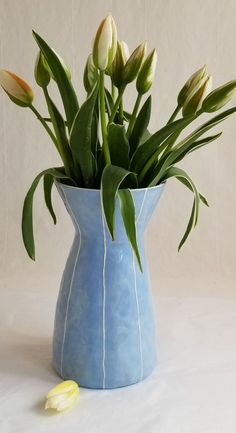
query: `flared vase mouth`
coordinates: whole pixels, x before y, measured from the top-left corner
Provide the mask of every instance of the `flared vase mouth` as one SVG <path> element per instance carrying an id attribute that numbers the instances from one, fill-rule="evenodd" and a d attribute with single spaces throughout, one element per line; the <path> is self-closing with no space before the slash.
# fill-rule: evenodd
<path id="1" fill-rule="evenodd" d="M 72 189 L 80 191 L 88 191 L 88 193 L 91 192 L 97 192 L 97 193 L 101 191 L 101 189 L 83 188 L 81 187 L 64 184 L 64 183 L 57 180 L 54 180 L 55 184 L 57 184 L 57 185 L 67 189 Z M 163 188 L 166 183 L 166 181 L 163 182 L 155 186 L 140 188 L 127 188 L 132 192 L 139 192 L 149 190 L 157 190 Z"/>

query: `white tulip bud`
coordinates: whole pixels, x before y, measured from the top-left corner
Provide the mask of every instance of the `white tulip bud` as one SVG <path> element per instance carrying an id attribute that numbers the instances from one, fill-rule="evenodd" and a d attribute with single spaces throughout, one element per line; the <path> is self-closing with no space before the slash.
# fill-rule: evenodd
<path id="1" fill-rule="evenodd" d="M 136 83 L 136 87 L 139 94 L 143 94 L 147 92 L 150 88 L 153 82 L 156 68 L 157 60 L 157 54 L 155 48 L 147 57 L 142 66 L 139 72 Z"/>
<path id="2" fill-rule="evenodd" d="M 147 42 L 143 42 L 136 48 L 126 62 L 122 76 L 122 80 L 124 84 L 127 84 L 131 82 L 136 78 L 139 71 L 146 55 L 147 46 Z"/>
<path id="3" fill-rule="evenodd" d="M 201 107 L 203 102 L 204 98 L 208 95 L 212 88 L 212 76 L 205 75 L 199 82 L 189 95 L 184 104 L 182 112 L 184 116 L 196 113 Z"/>
<path id="4" fill-rule="evenodd" d="M 219 87 L 211 92 L 204 100 L 202 106 L 202 110 L 205 112 L 213 112 L 218 110 L 228 103 L 229 102 L 236 91 L 236 80 L 233 80 Z"/>
<path id="5" fill-rule="evenodd" d="M 103 19 L 98 29 L 95 39 L 93 47 L 93 60 L 94 64 L 99 70 L 104 71 L 111 65 L 114 59 L 116 53 L 117 45 L 117 32 L 115 22 L 111 14 L 110 14 L 104 19 Z"/>
<path id="6" fill-rule="evenodd" d="M 203 66 L 203 67 L 198 70 L 193 74 L 192 74 L 183 87 L 180 91 L 177 100 L 178 102 L 178 106 L 181 107 L 183 106 L 186 100 L 202 78 L 206 75 L 206 65 Z"/>
<path id="7" fill-rule="evenodd" d="M 122 79 L 123 70 L 128 58 L 129 58 L 129 50 L 127 44 L 123 41 L 118 41 L 116 55 L 113 62 L 109 68 L 107 72 L 110 75 L 115 86 L 119 88 L 123 84 Z"/>

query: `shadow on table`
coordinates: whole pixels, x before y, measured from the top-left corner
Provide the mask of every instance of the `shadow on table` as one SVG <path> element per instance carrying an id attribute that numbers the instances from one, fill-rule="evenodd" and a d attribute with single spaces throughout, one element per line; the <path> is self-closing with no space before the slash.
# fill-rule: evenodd
<path id="1" fill-rule="evenodd" d="M 46 381 L 59 377 L 53 368 L 52 361 L 52 343 L 51 338 L 45 337 L 36 337 L 18 334 L 9 336 L 5 340 L 1 346 L 0 370 L 2 374 L 9 374 L 14 376 L 33 377 L 42 379 Z"/>

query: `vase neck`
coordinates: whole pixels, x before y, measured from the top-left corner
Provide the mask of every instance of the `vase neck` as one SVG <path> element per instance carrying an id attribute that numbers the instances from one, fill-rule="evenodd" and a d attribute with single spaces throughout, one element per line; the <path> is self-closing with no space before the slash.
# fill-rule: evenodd
<path id="1" fill-rule="evenodd" d="M 103 229 L 107 230 L 102 211 L 100 194 L 100 190 L 93 190 L 70 187 L 57 182 L 57 188 L 75 227 L 75 230 L 85 237 L 93 237 L 94 239 L 98 239 L 99 235 Z M 131 191 L 135 205 L 137 230 L 138 234 L 143 233 L 156 206 L 162 193 L 163 187 L 157 188 L 150 188 Z M 115 219 L 115 229 L 116 239 L 119 241 L 126 240 L 126 235 L 120 211 L 119 201 L 118 198 L 116 202 Z"/>

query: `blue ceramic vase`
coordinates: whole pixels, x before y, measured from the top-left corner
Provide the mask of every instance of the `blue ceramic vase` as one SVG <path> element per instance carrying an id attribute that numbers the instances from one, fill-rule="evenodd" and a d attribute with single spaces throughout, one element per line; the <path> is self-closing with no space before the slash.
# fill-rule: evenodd
<path id="1" fill-rule="evenodd" d="M 124 229 L 118 199 L 116 206 L 115 241 L 112 241 L 101 211 L 100 191 L 69 186 L 56 182 L 57 188 L 75 227 L 75 235 L 63 275 L 56 310 L 53 344 L 53 363 L 60 376 L 64 379 L 73 379 L 83 387 L 102 389 L 126 386 L 141 381 L 151 373 L 156 363 L 155 325 L 143 239 L 145 229 L 163 190 L 163 185 L 145 189 L 132 190 L 136 211 L 137 237 L 143 269 L 143 274 L 139 268 Z"/>

